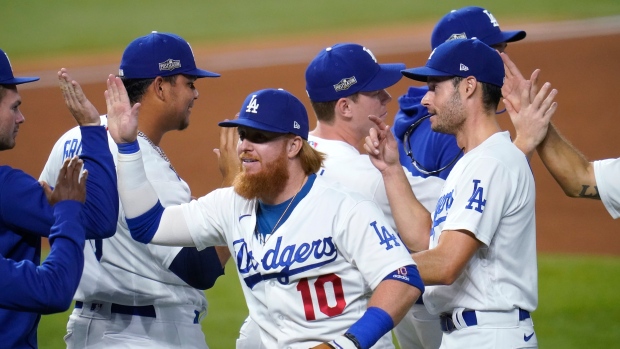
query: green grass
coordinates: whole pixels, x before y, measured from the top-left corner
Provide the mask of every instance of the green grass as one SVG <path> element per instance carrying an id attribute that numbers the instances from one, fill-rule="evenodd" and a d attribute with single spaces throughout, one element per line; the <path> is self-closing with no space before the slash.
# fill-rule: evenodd
<path id="1" fill-rule="evenodd" d="M 240 0 L 218 1 L 188 0 L 110 0 L 106 1 L 84 0 L 57 0 L 53 1 L 15 0 L 1 0 L 2 20 L 0 35 L 0 47 L 9 53 L 12 58 L 63 56 L 68 54 L 105 52 L 112 49 L 121 50 L 134 38 L 154 30 L 175 32 L 194 44 L 205 43 L 222 43 L 237 40 L 261 40 L 304 33 L 324 33 L 353 28 L 368 28 L 407 23 L 435 23 L 442 15 L 455 8 L 471 5 L 471 1 L 461 0 L 429 1 L 399 0 L 380 2 L 369 0 L 346 1 L 340 0 L 287 1 L 277 0 Z M 480 0 L 477 5 L 489 8 L 501 24 L 507 20 L 530 21 L 554 20 L 616 15 L 620 14 L 620 1 L 614 0 L 497 0 Z"/>
<path id="2" fill-rule="evenodd" d="M 575 348 L 604 349 L 616 347 L 620 340 L 620 257 L 561 255 L 540 255 L 539 260 L 539 306 L 533 317 L 540 347 L 550 349 L 568 349 Z M 226 349 L 233 348 L 241 323 L 247 315 L 247 309 L 233 264 L 228 264 L 226 275 L 219 278 L 214 289 L 207 291 L 207 297 L 209 301 L 209 313 L 202 324 L 210 349 Z M 68 313 L 44 316 L 39 328 L 39 339 L 42 348 L 57 349 L 64 348 L 63 336 Z"/>

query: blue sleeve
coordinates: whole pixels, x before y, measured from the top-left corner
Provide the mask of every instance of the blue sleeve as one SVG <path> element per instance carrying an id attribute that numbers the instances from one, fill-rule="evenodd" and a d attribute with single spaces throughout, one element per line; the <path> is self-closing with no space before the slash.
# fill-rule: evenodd
<path id="1" fill-rule="evenodd" d="M 224 269 L 219 260 L 215 247 L 211 246 L 199 251 L 193 247 L 186 247 L 181 250 L 170 265 L 169 270 L 175 274 L 189 285 L 198 289 L 205 290 L 212 287 L 218 277 L 224 274 Z"/>
<path id="2" fill-rule="evenodd" d="M 47 237 L 50 232 L 50 228 L 54 222 L 53 209 L 49 204 L 44 192 L 37 180 L 20 170 L 14 169 L 4 165 L 1 170 L 0 179 L 0 214 L 2 218 L 2 224 L 8 229 L 20 234 L 29 234 Z"/>
<path id="3" fill-rule="evenodd" d="M 116 172 L 113 157 L 109 149 L 106 127 L 99 126 L 80 127 L 82 138 L 82 151 L 80 158 L 84 160 L 84 166 L 89 172 L 86 186 L 87 190 L 86 202 L 82 211 L 81 220 L 84 225 L 87 239 L 104 238 L 110 237 L 115 234 L 118 217 L 119 203 Z"/>
<path id="4" fill-rule="evenodd" d="M 50 254 L 40 267 L 27 260 L 17 262 L 0 256 L 0 307 L 11 310 L 32 312 L 47 314 L 68 310 L 82 274 L 84 262 L 84 231 L 78 219 L 82 206 L 78 201 L 67 201 L 58 202 L 54 208 L 55 223 L 52 227 L 49 237 L 51 248 Z"/>
<path id="5" fill-rule="evenodd" d="M 150 242 L 158 229 L 164 209 L 159 200 L 153 207 L 143 214 L 134 218 L 127 218 L 126 221 L 132 238 L 137 241 L 146 244 Z"/>

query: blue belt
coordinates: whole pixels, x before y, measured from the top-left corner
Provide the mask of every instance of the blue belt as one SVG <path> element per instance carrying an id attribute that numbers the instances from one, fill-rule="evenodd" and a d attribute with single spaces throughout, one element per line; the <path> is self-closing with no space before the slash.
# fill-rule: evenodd
<path id="1" fill-rule="evenodd" d="M 111 306 L 111 313 L 114 313 L 139 316 L 156 318 L 156 313 L 154 305 L 140 306 L 129 306 L 112 303 Z M 75 308 L 79 309 L 83 308 L 83 302 L 79 301 L 75 301 Z M 99 303 L 92 303 L 91 307 L 91 311 L 94 311 Z"/>
<path id="2" fill-rule="evenodd" d="M 442 331 L 449 333 L 457 329 L 454 323 L 452 318 L 452 314 L 448 313 L 444 313 L 440 315 L 440 323 Z M 478 323 L 476 315 L 476 311 L 472 310 L 464 311 L 463 310 L 462 314 L 466 327 L 478 325 Z M 530 313 L 522 309 L 519 309 L 519 321 L 522 321 L 526 319 L 530 318 Z"/>

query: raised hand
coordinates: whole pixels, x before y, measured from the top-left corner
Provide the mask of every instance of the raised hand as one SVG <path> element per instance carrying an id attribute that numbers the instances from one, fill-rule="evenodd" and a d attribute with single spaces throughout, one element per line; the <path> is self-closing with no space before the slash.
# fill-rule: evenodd
<path id="1" fill-rule="evenodd" d="M 59 173 L 56 185 L 53 190 L 49 199 L 50 205 L 53 205 L 58 202 L 64 200 L 74 200 L 84 203 L 86 196 L 86 180 L 88 176 L 88 172 L 86 170 L 82 171 L 83 161 L 76 156 L 70 159 L 65 160 Z"/>
<path id="2" fill-rule="evenodd" d="M 135 103 L 132 107 L 127 92 L 120 78 L 110 74 L 107 80 L 107 89 L 104 94 L 106 99 L 108 124 L 108 128 L 111 136 L 117 144 L 134 142 L 137 138 L 138 126 L 138 116 L 140 103 Z"/>
<path id="3" fill-rule="evenodd" d="M 524 88 L 527 88 L 525 84 L 526 81 L 516 65 L 509 57 L 507 54 L 502 52 L 500 55 L 504 63 L 505 73 L 505 79 L 501 90 L 503 98 L 507 100 L 511 103 L 514 110 L 519 111 L 522 92 Z M 532 74 L 529 81 L 532 81 L 532 89 L 530 89 L 530 99 L 533 100 L 537 92 L 537 86 L 540 69 L 535 69 Z"/>
<path id="4" fill-rule="evenodd" d="M 66 104 L 70 112 L 80 126 L 100 126 L 100 114 L 91 102 L 86 97 L 80 85 L 74 80 L 72 80 L 66 68 L 61 68 L 58 72 L 58 79 L 60 88 Z"/>
<path id="5" fill-rule="evenodd" d="M 370 128 L 369 135 L 365 139 L 364 147 L 368 154 L 374 166 L 381 171 L 383 171 L 389 167 L 395 165 L 400 166 L 399 159 L 399 154 L 396 141 L 388 126 L 384 122 L 383 120 L 371 114 L 368 118 L 377 125 L 377 128 Z"/>
<path id="6" fill-rule="evenodd" d="M 517 134 L 513 143 L 530 158 L 536 148 L 543 140 L 546 136 L 551 117 L 555 112 L 557 108 L 557 102 L 553 101 L 557 93 L 556 89 L 551 90 L 551 84 L 547 82 L 542 87 L 538 93 L 534 93 L 536 88 L 530 80 L 523 83 L 520 101 L 520 110 L 518 111 L 511 102 L 505 99 L 504 102 L 512 120 Z"/>
<path id="7" fill-rule="evenodd" d="M 235 177 L 239 172 L 241 163 L 237 153 L 237 146 L 239 138 L 236 127 L 220 127 L 220 140 L 219 147 L 213 150 L 218 157 L 218 161 L 219 169 L 223 177 L 223 182 L 222 186 L 226 187 L 231 185 Z M 236 117 L 238 117 L 237 113 Z"/>

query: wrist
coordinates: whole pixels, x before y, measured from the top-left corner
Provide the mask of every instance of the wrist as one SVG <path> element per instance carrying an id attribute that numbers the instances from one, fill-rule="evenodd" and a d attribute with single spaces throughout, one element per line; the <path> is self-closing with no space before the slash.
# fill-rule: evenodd
<path id="1" fill-rule="evenodd" d="M 357 341 L 357 340 L 352 334 L 348 333 L 345 334 L 327 343 L 331 348 L 338 349 L 362 349 L 362 348 Z"/>
<path id="2" fill-rule="evenodd" d="M 121 154 L 132 154 L 138 152 L 140 149 L 138 142 L 138 140 L 137 139 L 132 142 L 126 143 L 119 143 L 117 144 L 118 148 L 118 152 Z"/>

